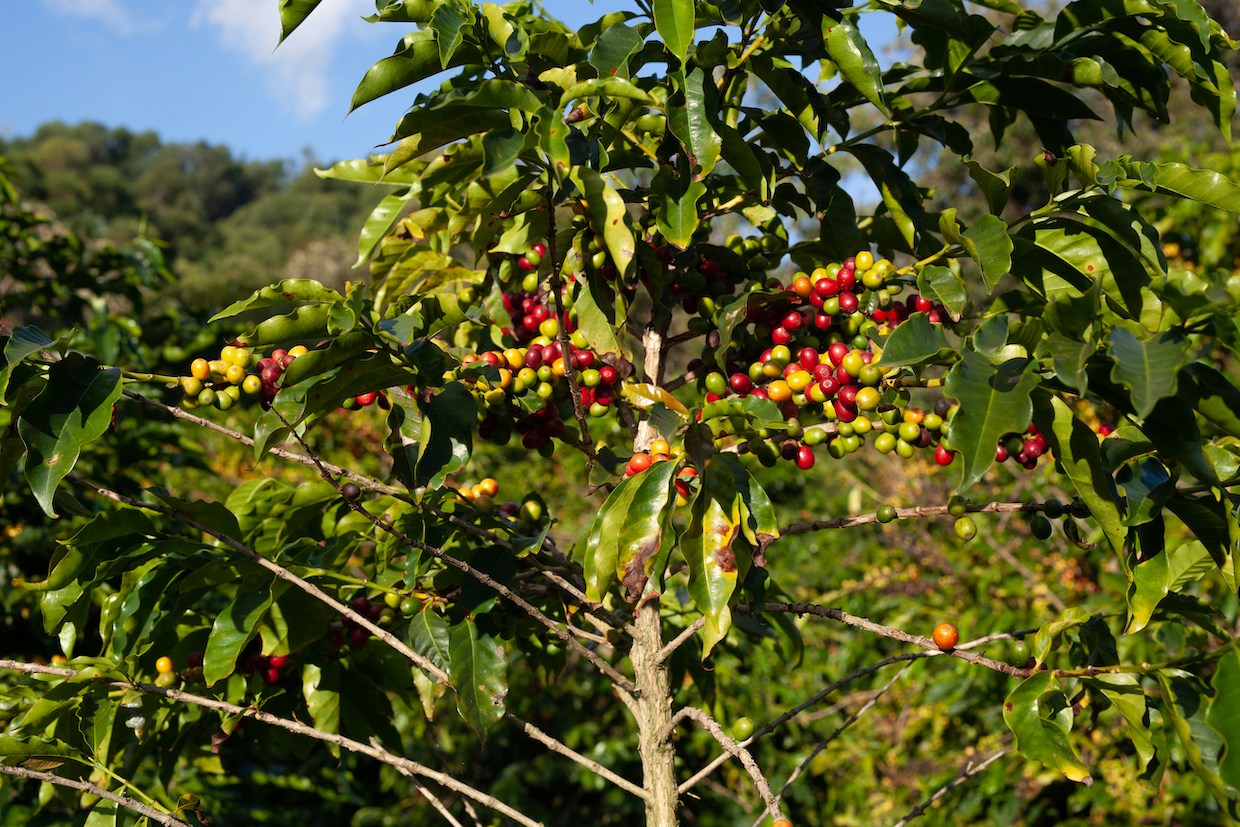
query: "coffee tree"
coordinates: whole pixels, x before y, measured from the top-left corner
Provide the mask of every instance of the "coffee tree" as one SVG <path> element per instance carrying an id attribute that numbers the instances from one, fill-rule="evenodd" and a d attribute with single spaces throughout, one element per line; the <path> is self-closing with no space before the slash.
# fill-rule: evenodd
<path id="1" fill-rule="evenodd" d="M 0 773 L 29 781 L 42 806 L 86 807 L 86 823 L 205 823 L 229 810 L 223 796 L 191 778 L 218 773 L 232 742 L 260 730 L 254 761 L 321 755 L 326 767 L 388 766 L 385 782 L 419 797 L 409 823 L 678 823 L 688 801 L 731 793 L 760 824 L 827 823 L 831 817 L 785 805 L 805 764 L 773 788 L 759 747 L 845 686 L 898 664 L 952 657 L 1002 682 L 989 699 L 1012 735 L 998 751 L 975 755 L 897 823 L 908 823 L 999 759 L 1088 786 L 1100 744 L 1119 748 L 1129 777 L 1151 789 L 1189 775 L 1214 821 L 1240 815 L 1240 665 L 1235 634 L 1240 505 L 1239 277 L 1232 266 L 1208 270 L 1165 248 L 1156 225 L 1171 203 L 1196 204 L 1193 216 L 1240 212 L 1240 186 L 1187 162 L 1103 156 L 1073 139 L 1073 121 L 1108 117 L 1122 131 L 1165 118 L 1170 95 L 1187 93 L 1228 138 L 1237 99 L 1224 57 L 1236 44 L 1191 0 L 1077 0 L 1050 17 L 1009 0 L 844 3 L 654 0 L 572 30 L 530 4 L 379 2 L 373 19 L 408 32 L 360 81 L 352 108 L 436 77 L 395 126 L 390 153 L 323 172 L 385 192 L 360 234 L 359 262 L 370 275 L 341 294 L 309 280 L 282 280 L 218 312 L 220 346 L 171 375 L 103 362 L 72 338 L 23 324 L 4 335 L 2 463 L 61 530 L 46 572 L 19 582 L 64 653 L 55 664 L 5 659 Z M 902 628 L 902 621 L 795 599 L 788 539 L 820 532 L 826 549 L 855 526 L 945 522 L 962 541 L 990 542 L 977 521 L 1010 512 L 1109 571 L 1089 605 L 1066 605 L 1026 629 Z M 831 674 L 795 705 L 722 722 L 710 711 L 721 657 L 796 647 L 804 622 L 843 624 L 861 641 L 897 640 L 903 651 Z M 125 409 L 251 448 L 261 471 L 225 492 L 211 479 L 169 490 L 155 456 L 139 491 L 86 475 L 78 460 L 108 448 L 110 422 Z M 944 499 L 795 523 L 770 491 L 773 465 L 825 484 L 883 453 L 938 471 L 954 493 Z M 1043 143 L 1021 169 L 987 169 L 970 154 L 1024 119 Z M 918 187 L 919 160 L 942 147 L 959 157 L 973 185 L 950 195 Z M 584 793 L 556 811 L 521 765 L 546 753 Z M 863 13 L 895 18 L 899 59 L 884 70 L 858 27 Z M 505 492 L 474 454 L 529 463 L 529 491 Z M 1070 498 L 1012 498 L 1013 479 L 1047 469 Z M 281 1 L 285 37 L 318 3 Z M 332 447 L 352 428 L 370 435 L 350 460 Z M 991 135 L 969 135 L 956 116 L 985 110 Z M 596 738 L 554 735 L 562 718 L 591 723 Z M 1033 173 L 1042 191 L 1013 199 L 1014 179 Z M 713 757 L 685 744 L 694 729 L 712 738 Z M 754 654 L 777 684 L 789 665 Z M 981 651 L 1023 639 L 1021 658 Z M 873 185 L 872 205 L 854 194 L 861 180 Z"/>

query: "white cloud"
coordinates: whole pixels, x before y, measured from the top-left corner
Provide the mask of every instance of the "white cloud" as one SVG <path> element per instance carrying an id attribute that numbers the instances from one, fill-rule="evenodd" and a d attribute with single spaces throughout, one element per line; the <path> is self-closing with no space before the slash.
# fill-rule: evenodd
<path id="1" fill-rule="evenodd" d="M 354 29 L 368 28 L 359 18 L 364 14 L 373 13 L 374 4 L 365 0 L 330 0 L 322 3 L 277 49 L 280 29 L 278 6 L 273 0 L 199 0 L 190 22 L 196 26 L 206 25 L 217 30 L 223 44 L 269 73 L 272 94 L 305 121 L 320 114 L 331 101 L 329 76 L 334 51 L 340 40 Z M 92 0 L 105 3 L 113 0 Z"/>
<path id="2" fill-rule="evenodd" d="M 60 0 L 43 0 L 44 6 L 63 16 L 68 16 L 78 19 L 92 19 L 98 21 L 119 34 L 125 35 L 160 30 L 163 26 L 162 21 L 147 20 L 135 17 L 120 0 L 75 0 L 71 4 Z"/>

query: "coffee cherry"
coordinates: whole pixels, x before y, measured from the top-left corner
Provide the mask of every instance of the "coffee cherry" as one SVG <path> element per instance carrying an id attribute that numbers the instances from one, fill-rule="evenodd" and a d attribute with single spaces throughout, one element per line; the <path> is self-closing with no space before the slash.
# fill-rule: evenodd
<path id="1" fill-rule="evenodd" d="M 1053 527 L 1049 519 L 1042 514 L 1037 514 L 1031 519 L 1030 526 L 1030 530 L 1033 537 L 1040 540 L 1045 540 L 1050 538 L 1053 533 Z"/>
<path id="2" fill-rule="evenodd" d="M 156 662 L 156 669 L 157 673 L 162 674 L 172 673 L 174 666 L 173 661 L 168 656 L 161 656 Z"/>
<path id="3" fill-rule="evenodd" d="M 361 495 L 362 491 L 360 487 L 355 483 L 349 482 L 342 485 L 340 491 L 342 496 L 347 500 L 355 500 Z"/>
<path id="4" fill-rule="evenodd" d="M 968 501 L 962 496 L 958 494 L 952 494 L 948 501 L 947 508 L 949 516 L 960 518 L 964 516 L 967 512 Z"/>
<path id="5" fill-rule="evenodd" d="M 966 515 L 958 518 L 955 522 L 954 527 L 955 533 L 961 540 L 968 541 L 973 539 L 977 533 L 977 527 L 975 522 L 972 517 Z"/>
<path id="6" fill-rule="evenodd" d="M 958 631 L 955 626 L 948 623 L 940 623 L 934 627 L 932 637 L 935 644 L 941 649 L 945 651 L 950 651 L 955 647 L 958 641 Z"/>
<path id="7" fill-rule="evenodd" d="M 193 378 L 204 381 L 209 378 L 211 372 L 209 362 L 203 358 L 197 358 L 191 364 L 190 371 Z"/>
<path id="8" fill-rule="evenodd" d="M 731 729 L 733 738 L 738 741 L 744 741 L 750 738 L 755 730 L 755 725 L 753 720 L 749 717 L 743 716 L 734 721 Z"/>
<path id="9" fill-rule="evenodd" d="M 884 504 L 876 511 L 876 518 L 878 522 L 886 524 L 891 522 L 897 518 L 897 512 L 894 506 L 890 504 Z"/>

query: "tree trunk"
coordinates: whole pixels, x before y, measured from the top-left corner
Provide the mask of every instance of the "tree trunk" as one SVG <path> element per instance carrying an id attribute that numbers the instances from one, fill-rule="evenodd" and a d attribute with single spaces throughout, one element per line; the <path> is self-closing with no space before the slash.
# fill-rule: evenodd
<path id="1" fill-rule="evenodd" d="M 675 755 L 671 742 L 671 700 L 670 681 L 666 665 L 657 658 L 662 647 L 661 628 L 658 601 L 656 597 L 644 603 L 637 613 L 631 657 L 639 693 L 634 706 L 639 730 L 639 744 L 643 770 L 643 786 L 649 796 L 646 802 L 646 827 L 673 827 L 677 825 L 678 796 L 675 772 Z"/>

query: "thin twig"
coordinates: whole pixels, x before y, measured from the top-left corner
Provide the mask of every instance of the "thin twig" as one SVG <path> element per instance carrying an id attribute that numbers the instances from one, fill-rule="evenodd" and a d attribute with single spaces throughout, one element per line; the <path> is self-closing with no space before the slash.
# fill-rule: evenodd
<path id="1" fill-rule="evenodd" d="M 839 688 L 853 681 L 893 664 L 928 657 L 931 653 L 925 652 L 899 654 L 867 666 L 859 668 L 828 685 L 805 701 L 786 711 L 765 725 L 757 729 L 751 737 L 740 743 L 747 746 L 785 723 L 816 704 Z M 731 757 L 731 753 L 725 752 L 718 756 L 678 787 L 678 793 L 682 795 L 708 776 Z"/>
<path id="2" fill-rule="evenodd" d="M 781 536 L 809 533 L 816 531 L 859 526 L 878 522 L 877 512 L 832 519 L 810 521 L 791 525 L 780 529 Z M 1024 502 L 993 502 L 984 504 L 969 504 L 965 510 L 972 513 L 1040 512 L 1045 510 L 1044 503 Z M 948 513 L 948 506 L 920 506 L 895 509 L 897 519 L 940 516 Z"/>
<path id="3" fill-rule="evenodd" d="M 64 777 L 50 773 L 32 770 L 21 767 L 0 764 L 0 773 L 12 776 L 70 788 L 109 800 L 121 806 L 169 827 L 191 827 L 188 823 L 173 816 L 150 807 L 131 798 L 108 791 L 88 782 Z"/>
<path id="4" fill-rule="evenodd" d="M 809 614 L 835 620 L 886 637 L 915 645 L 927 651 L 928 655 L 948 655 L 1017 678 L 1024 678 L 1033 674 L 1035 670 L 1014 665 L 977 654 L 963 647 L 957 647 L 950 650 L 942 650 L 929 638 L 877 623 L 868 619 L 852 615 L 839 609 L 806 603 L 766 603 L 760 609 L 764 612 L 781 612 L 802 615 Z M 742 605 L 737 608 L 743 611 L 748 608 Z"/>
<path id="5" fill-rule="evenodd" d="M 682 645 L 690 639 L 701 629 L 703 628 L 706 622 L 705 617 L 698 617 L 693 623 L 665 645 L 656 656 L 656 661 L 660 662 L 664 661 L 669 657 Z"/>
<path id="6" fill-rule="evenodd" d="M 432 555 L 437 559 L 471 577 L 517 606 L 535 621 L 541 624 L 572 649 L 591 663 L 622 690 L 631 693 L 637 692 L 635 684 L 579 641 L 560 624 L 550 618 L 528 601 L 511 589 L 468 563 L 445 552 L 441 549 L 419 540 L 397 529 L 394 524 L 371 513 L 354 499 L 345 498 L 341 495 L 351 509 L 368 520 L 381 530 L 404 543 Z M 340 486 L 317 460 L 299 435 L 294 432 L 294 436 L 315 461 L 324 480 L 340 491 Z"/>
<path id="7" fill-rule="evenodd" d="M 252 707 L 245 707 L 179 690 L 159 687 L 151 684 L 112 679 L 101 675 L 99 679 L 112 685 L 214 710 L 230 715 L 246 717 L 293 733 L 338 746 L 352 752 L 366 755 L 388 765 L 416 774 L 495 810 L 527 827 L 543 827 L 539 823 L 517 811 L 495 798 L 460 781 L 452 776 L 389 752 L 377 744 L 366 744 L 335 733 L 330 733 L 293 719 L 283 718 Z M 30 674 L 50 674 L 70 679 L 79 675 L 78 671 L 68 667 L 54 667 L 0 659 L 0 669 L 9 669 Z"/>
<path id="8" fill-rule="evenodd" d="M 921 815 L 935 802 L 944 796 L 953 789 L 963 784 L 969 779 L 985 770 L 988 766 L 1010 751 L 1010 747 L 1005 747 L 980 762 L 967 761 L 956 778 L 941 787 L 930 797 L 916 806 L 892 827 L 905 827 L 913 820 Z"/>
<path id="9" fill-rule="evenodd" d="M 506 718 L 514 723 L 531 738 L 541 743 L 553 752 L 564 756 L 577 763 L 623 790 L 643 800 L 647 800 L 649 796 L 646 790 L 622 777 L 599 763 L 577 752 L 533 725 L 511 714 L 506 714 Z"/>
<path id="10" fill-rule="evenodd" d="M 863 715 L 875 706 L 880 698 L 904 675 L 913 662 L 909 660 L 885 685 L 878 690 L 860 707 L 855 711 L 830 734 L 827 738 L 815 745 L 813 749 L 799 762 L 775 796 L 776 800 L 780 801 L 788 789 L 796 780 L 813 759 L 850 727 Z M 761 819 L 755 822 L 754 827 L 759 827 Z"/>
<path id="11" fill-rule="evenodd" d="M 428 504 L 417 504 L 407 493 L 345 467 L 319 459 L 318 464 L 329 470 L 334 478 L 347 478 L 366 490 L 387 495 L 420 508 L 453 525 L 510 550 L 513 545 L 493 532 L 468 522 Z M 249 447 L 255 444 L 251 437 L 175 406 L 171 406 L 132 391 L 125 390 L 126 396 L 150 407 L 220 434 Z M 592 606 L 585 598 L 580 585 L 570 583 L 557 575 L 544 571 L 546 577 L 573 597 L 588 611 L 602 618 L 612 626 L 631 632 L 631 627 L 600 607 Z M 276 446 L 268 449 L 269 453 L 280 458 L 311 467 L 316 467 L 316 458 Z M 541 545 L 562 563 L 567 563 L 570 558 L 547 536 Z M 541 562 L 530 559 L 534 567 L 541 567 Z"/>
<path id="12" fill-rule="evenodd" d="M 671 719 L 673 728 L 681 718 L 691 718 L 703 726 L 723 747 L 728 753 L 738 758 L 753 782 L 766 807 L 766 811 L 774 820 L 782 817 L 777 799 L 772 793 L 768 783 L 749 751 L 726 734 L 719 723 L 709 714 L 695 707 L 684 707 Z"/>
<path id="13" fill-rule="evenodd" d="M 295 586 L 369 631 L 439 682 L 445 684 L 450 684 L 449 676 L 433 662 L 416 652 L 398 638 L 349 606 L 343 604 L 321 589 L 267 558 L 238 540 L 169 506 L 142 501 L 119 493 L 71 473 L 68 478 L 76 484 L 118 503 L 175 517 L 186 525 L 213 537 L 248 559 L 271 572 L 278 578 Z"/>

